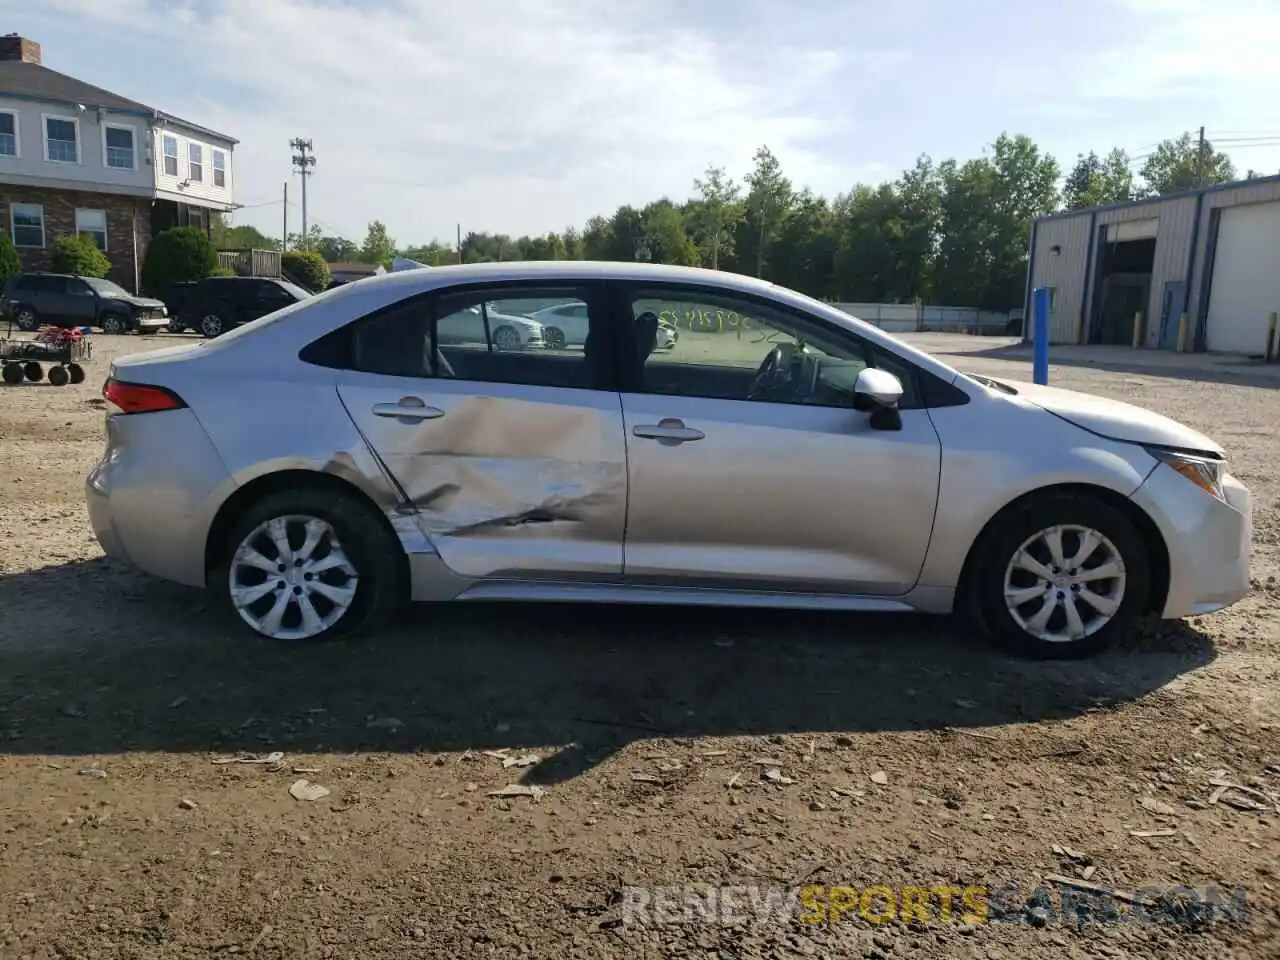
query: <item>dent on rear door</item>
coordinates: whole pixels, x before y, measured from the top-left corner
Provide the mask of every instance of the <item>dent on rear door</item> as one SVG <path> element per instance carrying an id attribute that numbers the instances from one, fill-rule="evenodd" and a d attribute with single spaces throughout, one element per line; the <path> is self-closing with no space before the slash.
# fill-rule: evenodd
<path id="1" fill-rule="evenodd" d="M 621 410 L 617 394 L 577 389 L 553 389 L 485 384 L 485 395 L 472 395 L 477 385 L 439 380 L 427 391 L 391 389 L 382 378 L 353 374 L 340 387 L 345 404 L 415 510 L 418 523 L 447 566 L 467 577 L 596 577 L 621 575 L 627 480 Z M 413 425 L 368 413 L 375 403 L 393 402 L 409 392 L 445 415 Z"/>

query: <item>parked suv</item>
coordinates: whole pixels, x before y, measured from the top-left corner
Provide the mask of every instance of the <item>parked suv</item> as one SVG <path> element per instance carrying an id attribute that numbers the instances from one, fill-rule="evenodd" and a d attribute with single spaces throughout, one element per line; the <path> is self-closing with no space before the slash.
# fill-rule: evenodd
<path id="1" fill-rule="evenodd" d="M 210 277 L 200 281 L 184 293 L 183 300 L 175 326 L 184 329 L 192 329 L 208 338 L 216 337 L 236 327 L 276 311 L 311 296 L 306 290 L 294 284 L 278 279 L 258 277 Z"/>
<path id="2" fill-rule="evenodd" d="M 0 294 L 0 312 L 24 332 L 33 332 L 43 325 L 100 327 L 107 334 L 122 334 L 131 331 L 145 332 L 156 331 L 169 325 L 167 310 L 163 301 L 134 295 L 107 279 L 52 273 L 23 273 L 10 278 Z"/>

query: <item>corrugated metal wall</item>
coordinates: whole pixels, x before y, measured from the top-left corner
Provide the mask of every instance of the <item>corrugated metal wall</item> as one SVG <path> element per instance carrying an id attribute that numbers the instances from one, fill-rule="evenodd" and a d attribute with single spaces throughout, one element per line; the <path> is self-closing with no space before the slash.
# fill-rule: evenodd
<path id="1" fill-rule="evenodd" d="M 1157 218 L 1158 226 L 1150 294 L 1145 314 L 1146 346 L 1159 346 L 1160 310 L 1165 282 L 1187 280 L 1189 265 L 1191 270 L 1186 307 L 1199 331 L 1198 342 L 1202 342 L 1207 304 L 1204 294 L 1205 284 L 1212 272 L 1212 264 L 1207 262 L 1213 233 L 1211 226 L 1217 211 L 1229 206 L 1280 201 L 1280 177 L 1205 191 L 1196 228 L 1197 194 L 1181 195 L 1122 206 L 1057 215 L 1037 223 L 1030 286 L 1048 286 L 1055 289 L 1051 329 L 1051 343 L 1079 343 L 1087 341 L 1085 323 L 1089 322 L 1097 279 L 1091 261 L 1096 261 L 1096 241 L 1091 251 L 1090 232 L 1105 237 L 1106 226 Z M 1193 264 L 1191 260 L 1193 237 L 1196 248 Z"/>
<path id="2" fill-rule="evenodd" d="M 1160 329 L 1160 308 L 1164 284 L 1168 281 L 1185 280 L 1195 222 L 1196 200 L 1195 196 L 1182 196 L 1098 212 L 1097 221 L 1098 227 L 1153 218 L 1159 218 L 1150 291 L 1144 317 L 1145 345 L 1151 347 L 1158 346 Z M 1089 286 L 1096 286 L 1095 276 Z"/>
<path id="3" fill-rule="evenodd" d="M 1207 262 L 1211 220 L 1217 210 L 1230 206 L 1276 201 L 1280 200 L 1280 179 L 1270 179 L 1254 184 L 1244 184 L 1237 187 L 1205 193 L 1195 256 L 1195 271 L 1189 291 L 1188 310 L 1202 336 L 1207 316 L 1207 301 L 1202 302 L 1205 283 L 1211 276 L 1212 264 Z"/>
<path id="4" fill-rule="evenodd" d="M 1047 286 L 1054 288 L 1053 309 L 1051 314 L 1050 343 L 1079 343 L 1080 312 L 1085 290 L 1091 216 L 1086 212 L 1039 222 L 1037 226 L 1032 274 L 1032 287 Z M 1028 322 L 1026 329 L 1029 338 L 1032 334 L 1032 325 Z"/>

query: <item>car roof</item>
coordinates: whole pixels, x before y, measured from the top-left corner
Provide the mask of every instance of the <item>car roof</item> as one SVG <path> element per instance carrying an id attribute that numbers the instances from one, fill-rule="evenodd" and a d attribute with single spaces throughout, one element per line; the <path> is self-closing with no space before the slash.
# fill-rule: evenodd
<path id="1" fill-rule="evenodd" d="M 757 292 L 776 286 L 766 281 L 731 272 L 690 267 L 618 261 L 563 261 L 508 261 L 452 265 L 406 270 L 363 278 L 359 283 L 387 288 L 395 286 L 410 290 L 426 291 L 443 286 L 552 278 L 556 280 L 604 280 L 608 279 L 673 283 L 711 283 L 723 289 Z"/>

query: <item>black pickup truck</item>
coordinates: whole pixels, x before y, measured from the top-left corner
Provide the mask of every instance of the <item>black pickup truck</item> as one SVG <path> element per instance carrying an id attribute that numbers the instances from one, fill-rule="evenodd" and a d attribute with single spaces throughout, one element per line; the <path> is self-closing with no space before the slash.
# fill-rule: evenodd
<path id="1" fill-rule="evenodd" d="M 110 335 L 130 332 L 155 332 L 169 325 L 166 305 L 160 300 L 136 296 L 109 280 L 63 274 L 29 272 L 10 277 L 0 294 L 0 313 L 21 330 L 29 333 L 44 325 L 67 327 L 97 327 Z"/>

